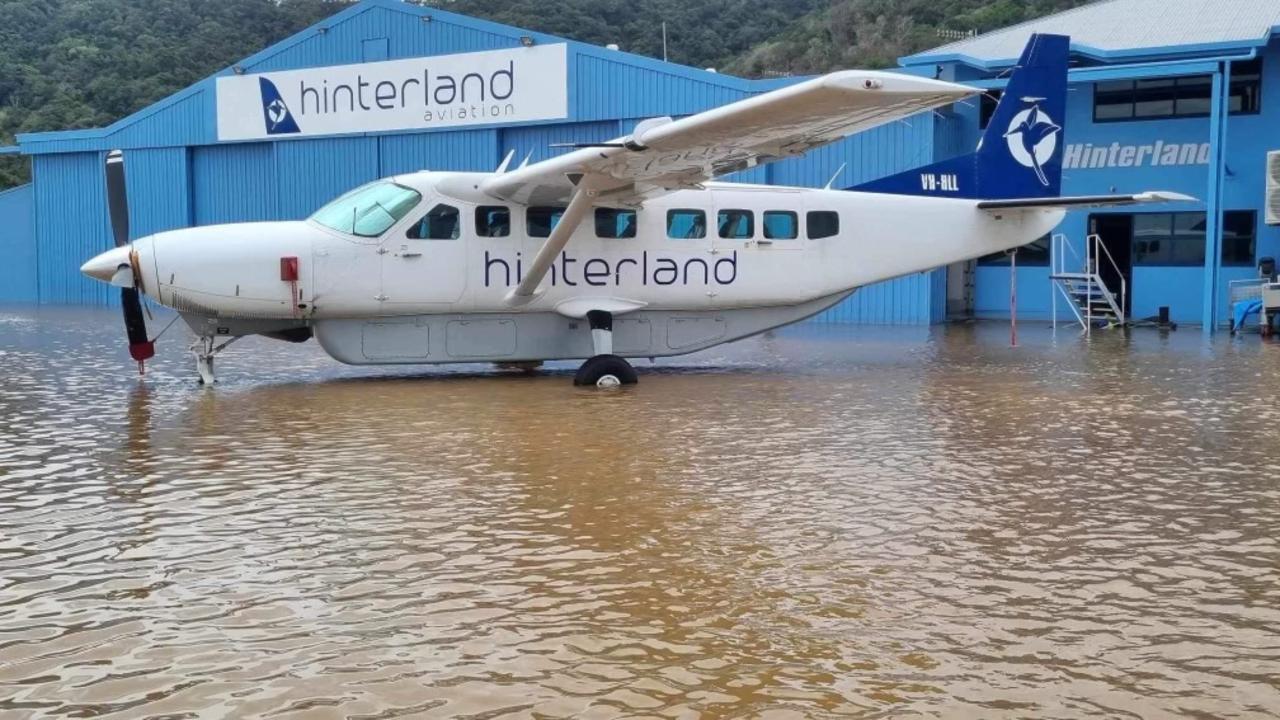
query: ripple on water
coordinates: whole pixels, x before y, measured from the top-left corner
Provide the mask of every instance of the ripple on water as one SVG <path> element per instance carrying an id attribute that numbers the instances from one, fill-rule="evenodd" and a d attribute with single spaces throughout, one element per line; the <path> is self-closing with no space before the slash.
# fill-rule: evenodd
<path id="1" fill-rule="evenodd" d="M 1280 713 L 1280 463 L 1270 452 L 1280 411 L 1269 400 L 1280 354 L 1252 339 L 1206 341 L 1197 332 L 1093 336 L 1024 327 L 1020 349 L 1007 348 L 1005 328 L 976 326 L 913 330 L 806 326 L 642 368 L 639 388 L 603 394 L 569 388 L 572 364 L 556 363 L 536 377 L 509 376 L 483 367 L 356 369 L 333 364 L 317 348 L 250 339 L 227 350 L 216 391 L 196 388 L 175 328 L 142 383 L 132 377 L 113 311 L 0 311 L 0 713 L 5 716 L 246 717 L 746 716 L 1267 717 Z"/>

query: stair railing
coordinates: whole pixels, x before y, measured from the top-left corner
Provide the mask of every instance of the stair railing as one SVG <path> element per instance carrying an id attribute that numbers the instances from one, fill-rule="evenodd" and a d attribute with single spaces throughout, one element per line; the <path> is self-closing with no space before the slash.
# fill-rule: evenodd
<path id="1" fill-rule="evenodd" d="M 1124 309 L 1126 305 L 1127 293 L 1127 283 L 1114 258 L 1098 234 L 1092 234 L 1087 237 L 1088 262 L 1090 269 L 1090 274 L 1094 275 L 1097 284 L 1117 315 L 1117 320 L 1123 325 L 1125 318 Z M 1120 282 L 1120 299 L 1118 305 L 1114 296 L 1102 280 L 1098 264 L 1100 258 L 1104 258 L 1113 269 Z"/>
<path id="2" fill-rule="evenodd" d="M 1088 327 L 1086 320 L 1080 313 L 1076 304 L 1070 296 L 1063 282 L 1054 278 L 1077 271 L 1067 269 L 1069 263 L 1082 266 L 1086 264 L 1065 234 L 1055 233 L 1050 237 L 1051 267 L 1050 278 L 1057 290 L 1051 293 L 1052 309 L 1051 308 L 1052 327 L 1056 330 L 1058 310 L 1058 295 L 1061 294 L 1078 322 L 1084 327 Z"/>

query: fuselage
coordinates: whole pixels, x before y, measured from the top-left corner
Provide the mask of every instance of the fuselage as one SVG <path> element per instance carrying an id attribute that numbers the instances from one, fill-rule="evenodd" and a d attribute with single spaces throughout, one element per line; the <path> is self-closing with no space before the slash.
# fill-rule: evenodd
<path id="1" fill-rule="evenodd" d="M 575 231 L 543 281 L 538 296 L 528 304 L 512 305 L 508 296 L 546 240 L 562 207 L 506 203 L 477 189 L 488 173 L 422 173 L 394 177 L 349 193 L 305 221 L 219 225 L 164 232 L 134 242 L 143 293 L 181 313 L 197 332 L 236 335 L 310 326 L 334 356 L 351 363 L 370 359 L 325 342 L 324 330 L 378 319 L 483 316 L 557 315 L 572 319 L 596 305 L 613 312 L 742 314 L 773 308 L 721 338 L 721 342 L 801 318 L 777 310 L 799 308 L 809 315 L 863 285 L 1023 245 L 1048 232 L 1062 217 L 1061 210 L 997 213 L 977 209 L 976 201 L 725 183 L 666 193 L 636 208 L 608 207 L 605 197 Z M 572 357 L 576 350 L 545 348 L 521 356 Z"/>

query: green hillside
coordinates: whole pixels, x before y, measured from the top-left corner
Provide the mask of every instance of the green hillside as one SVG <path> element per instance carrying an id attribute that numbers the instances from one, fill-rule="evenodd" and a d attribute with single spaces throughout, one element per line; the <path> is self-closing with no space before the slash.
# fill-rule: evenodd
<path id="1" fill-rule="evenodd" d="M 346 7 L 346 0 L 0 0 L 0 145 L 13 144 L 15 133 L 104 126 Z M 661 58 L 663 54 L 663 26 L 666 22 L 667 55 L 671 61 L 751 76 L 808 73 L 841 67 L 879 67 L 892 65 L 898 56 L 942 43 L 937 30 L 987 30 L 1074 5 L 1081 0 L 645 0 L 428 0 L 427 5 L 602 45 L 614 42 L 629 51 Z M 24 158 L 0 157 L 0 189 L 25 181 L 29 172 Z"/>

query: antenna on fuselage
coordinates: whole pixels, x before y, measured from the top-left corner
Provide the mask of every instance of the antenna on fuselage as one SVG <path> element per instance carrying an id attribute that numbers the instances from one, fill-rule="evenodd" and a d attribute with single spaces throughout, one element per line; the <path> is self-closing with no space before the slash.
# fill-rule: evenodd
<path id="1" fill-rule="evenodd" d="M 823 190 L 830 190 L 834 184 L 846 167 L 848 163 L 843 163 L 831 177 L 824 187 Z"/>
<path id="2" fill-rule="evenodd" d="M 512 148 L 506 155 L 494 172 L 496 174 L 502 174 L 506 172 L 512 159 L 513 159 L 515 152 Z"/>
<path id="3" fill-rule="evenodd" d="M 519 169 L 525 168 L 528 164 L 532 156 L 534 151 L 530 150 L 526 155 L 519 166 L 518 170 Z"/>

